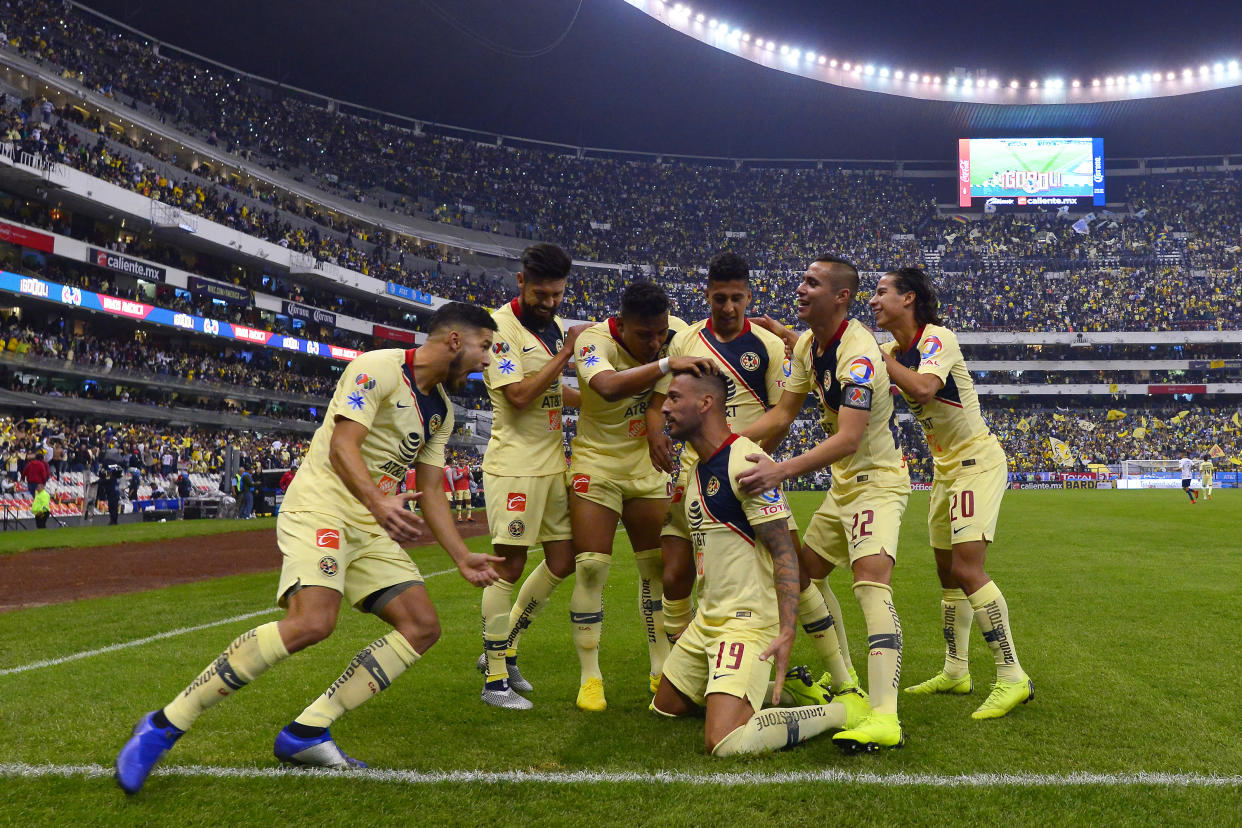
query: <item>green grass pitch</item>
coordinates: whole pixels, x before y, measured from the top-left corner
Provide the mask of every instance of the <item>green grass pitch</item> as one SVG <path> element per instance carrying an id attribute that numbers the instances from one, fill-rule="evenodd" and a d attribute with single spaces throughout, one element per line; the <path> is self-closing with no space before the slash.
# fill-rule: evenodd
<path id="1" fill-rule="evenodd" d="M 332 731 L 346 750 L 378 768 L 417 771 L 531 771 L 533 779 L 500 782 L 361 779 L 292 772 L 249 776 L 276 767 L 270 750 L 275 733 L 331 682 L 357 650 L 385 630 L 376 618 L 346 611 L 333 638 L 289 660 L 205 715 L 165 760 L 167 767 L 234 768 L 233 777 L 153 775 L 141 795 L 127 799 L 104 774 L 138 715 L 168 701 L 237 634 L 278 614 L 239 621 L 57 665 L 0 676 L 0 824 L 244 825 L 513 824 L 635 825 L 876 824 L 1236 824 L 1242 805 L 1237 666 L 1242 662 L 1242 547 L 1237 532 L 1242 493 L 1230 490 L 1192 507 L 1179 491 L 1035 491 L 1008 494 L 988 569 L 1008 598 L 1020 659 L 1037 684 L 1037 699 L 1003 720 L 976 723 L 968 717 L 994 676 L 990 656 L 977 630 L 970 641 L 976 692 L 970 697 L 901 699 L 909 743 L 903 750 L 849 758 L 840 754 L 825 736 L 792 750 L 756 758 L 716 761 L 703 754 L 700 720 L 659 720 L 647 711 L 647 651 L 637 615 L 637 575 L 623 534 L 608 587 L 601 659 L 610 707 L 605 714 L 584 714 L 573 707 L 578 673 L 567 616 L 571 583 L 563 586 L 523 640 L 523 670 L 535 685 L 535 710 L 518 713 L 487 708 L 478 700 L 479 594 L 452 572 L 427 580 L 445 629 L 441 642 L 387 691 L 338 722 Z M 233 577 L 129 595 L 0 614 L 0 670 L 224 619 L 272 606 L 275 574 Z M 926 539 L 927 494 L 915 493 L 907 510 L 894 583 L 905 639 L 903 685 L 927 678 L 942 664 L 938 588 Z M 574 771 L 755 774 L 754 782 L 734 785 L 639 781 L 575 783 L 542 779 L 537 774 Z M 1203 774 L 1227 777 L 1223 785 L 1057 783 L 1058 777 L 1073 774 Z M 845 574 L 834 576 L 856 665 L 865 665 L 865 631 Z M 1037 775 L 1024 784 L 948 787 L 950 776 L 994 773 Z M 451 566 L 439 549 L 413 553 L 426 575 Z M 86 775 L 29 777 L 31 766 L 87 766 Z M 792 494 L 794 511 L 804 528 L 821 496 Z M 836 781 L 787 781 L 792 772 L 846 773 Z M 817 663 L 807 640 L 795 643 L 794 663 Z M 895 785 L 893 774 L 926 774 L 923 783 Z"/>

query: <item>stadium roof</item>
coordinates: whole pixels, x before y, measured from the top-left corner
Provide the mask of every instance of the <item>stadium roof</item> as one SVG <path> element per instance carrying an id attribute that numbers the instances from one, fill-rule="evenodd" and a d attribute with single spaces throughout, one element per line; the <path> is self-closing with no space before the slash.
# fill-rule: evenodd
<path id="1" fill-rule="evenodd" d="M 727 157 L 953 160 L 958 137 L 1087 135 L 1104 138 L 1108 157 L 1165 157 L 1242 153 L 1242 86 L 1167 97 L 1135 98 L 1086 104 L 1044 102 L 1059 97 L 1040 90 L 1039 103 L 984 104 L 937 93 L 941 101 L 868 91 L 880 75 L 861 75 L 855 89 L 768 68 L 690 37 L 635 7 L 635 0 L 564 0 L 537 5 L 478 2 L 471 4 L 368 4 L 363 12 L 320 0 L 298 4 L 221 2 L 212 17 L 229 19 L 228 38 L 219 37 L 219 27 L 201 25 L 202 4 L 185 0 L 136 6 L 123 0 L 93 0 L 92 6 L 164 41 L 248 71 L 347 101 L 418 118 L 491 132 L 590 147 Z M 1116 28 L 1084 32 L 1080 23 L 1064 29 L 1090 50 L 1127 38 L 1126 27 L 1139 20 L 1153 27 L 1142 0 L 1123 5 L 1111 18 Z M 937 59 L 936 32 L 914 31 L 921 73 Z M 1160 71 L 1190 59 L 1186 42 L 1180 41 L 1150 65 Z M 960 32 L 956 52 L 989 55 L 979 32 Z M 1034 41 L 1056 43 L 1058 28 L 1051 24 Z M 892 39 L 887 27 L 880 26 L 877 51 Z M 1030 90 L 1020 88 L 1017 100 L 1032 101 Z M 1211 74 L 1208 86 L 1231 81 Z M 1204 41 L 1204 61 L 1216 58 Z M 781 8 L 800 5 L 789 0 L 772 5 Z"/>

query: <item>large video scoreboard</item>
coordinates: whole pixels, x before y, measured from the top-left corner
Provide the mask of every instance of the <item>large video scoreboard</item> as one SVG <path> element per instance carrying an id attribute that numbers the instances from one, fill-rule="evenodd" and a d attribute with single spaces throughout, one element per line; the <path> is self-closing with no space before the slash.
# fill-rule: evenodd
<path id="1" fill-rule="evenodd" d="M 959 139 L 959 207 L 990 205 L 999 209 L 1012 209 L 1068 206 L 1072 208 L 1105 205 L 1105 193 L 1102 138 L 1014 138 L 1010 139 Z"/>

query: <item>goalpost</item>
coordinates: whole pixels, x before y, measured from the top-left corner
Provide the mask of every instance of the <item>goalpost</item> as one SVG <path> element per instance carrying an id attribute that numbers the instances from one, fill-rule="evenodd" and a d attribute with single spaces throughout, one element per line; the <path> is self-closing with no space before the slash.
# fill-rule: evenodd
<path id="1" fill-rule="evenodd" d="M 1182 478 L 1179 459 L 1128 459 L 1121 462 L 1121 476 L 1118 482 L 1118 488 L 1180 488 Z M 1191 488 L 1200 488 L 1201 484 L 1198 471 L 1199 461 L 1192 459 L 1193 467 L 1191 478 Z"/>

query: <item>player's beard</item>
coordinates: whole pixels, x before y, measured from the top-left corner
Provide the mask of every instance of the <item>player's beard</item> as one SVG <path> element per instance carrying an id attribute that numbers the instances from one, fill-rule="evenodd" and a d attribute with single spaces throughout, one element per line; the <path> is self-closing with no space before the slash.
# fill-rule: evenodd
<path id="1" fill-rule="evenodd" d="M 531 305 L 525 302 L 525 300 L 519 297 L 519 300 L 523 316 L 537 321 L 543 324 L 550 324 L 554 319 L 556 312 L 559 308 L 559 302 L 549 310 L 535 305 Z"/>
<path id="2" fill-rule="evenodd" d="M 463 351 L 459 351 L 452 359 L 449 365 L 449 372 L 447 384 L 450 391 L 459 393 L 464 390 L 470 372 L 463 370 L 465 355 Z"/>

